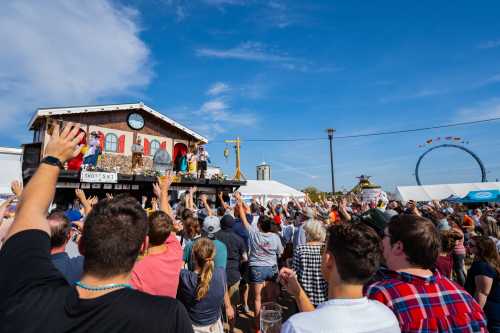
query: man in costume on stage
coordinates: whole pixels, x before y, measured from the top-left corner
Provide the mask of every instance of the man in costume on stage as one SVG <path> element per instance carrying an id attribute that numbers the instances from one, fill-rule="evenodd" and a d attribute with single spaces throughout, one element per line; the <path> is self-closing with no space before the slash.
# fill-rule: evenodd
<path id="1" fill-rule="evenodd" d="M 133 170 L 134 172 L 137 167 L 142 167 L 143 165 L 143 157 L 144 149 L 141 143 L 141 138 L 137 136 L 136 143 L 132 145 L 132 172 Z"/>

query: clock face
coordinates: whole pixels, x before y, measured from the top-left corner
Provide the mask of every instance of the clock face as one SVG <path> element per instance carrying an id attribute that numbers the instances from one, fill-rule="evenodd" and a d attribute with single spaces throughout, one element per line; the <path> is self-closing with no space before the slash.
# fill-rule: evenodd
<path id="1" fill-rule="evenodd" d="M 144 126 L 144 119 L 140 114 L 136 113 L 130 113 L 127 120 L 129 126 L 133 129 L 135 130 L 139 130 L 143 128 Z"/>

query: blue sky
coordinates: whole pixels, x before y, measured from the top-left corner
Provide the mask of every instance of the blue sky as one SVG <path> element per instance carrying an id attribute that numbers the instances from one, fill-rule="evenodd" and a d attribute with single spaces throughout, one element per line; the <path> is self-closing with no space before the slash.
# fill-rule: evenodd
<path id="1" fill-rule="evenodd" d="M 73 5 L 61 0 L 43 4 L 33 1 L 4 2 L 0 14 L 0 41 L 6 50 L 0 54 L 0 98 L 4 122 L 0 126 L 0 145 L 15 146 L 27 140 L 26 122 L 36 107 L 141 101 L 212 139 L 208 147 L 213 162 L 232 175 L 234 159 L 224 160 L 222 140 L 239 136 L 243 138 L 305 138 L 326 136 L 325 128 L 334 126 L 339 136 L 438 125 L 500 116 L 500 5 L 497 1 L 468 2 L 335 1 L 169 0 L 89 1 Z M 485 163 L 490 181 L 500 177 L 500 121 L 485 124 L 406 134 L 334 141 L 337 188 L 351 189 L 360 173 L 372 175 L 374 181 L 392 191 L 396 185 L 414 185 L 414 166 L 423 149 L 417 146 L 430 138 L 452 135 L 464 138 Z M 330 188 L 328 141 L 243 143 L 242 160 L 244 173 L 250 178 L 255 178 L 255 166 L 264 160 L 272 165 L 273 178 L 299 188 L 313 185 L 325 190 Z M 480 180 L 479 170 L 471 158 L 458 151 L 440 150 L 428 155 L 422 164 L 421 177 L 426 184 Z"/>

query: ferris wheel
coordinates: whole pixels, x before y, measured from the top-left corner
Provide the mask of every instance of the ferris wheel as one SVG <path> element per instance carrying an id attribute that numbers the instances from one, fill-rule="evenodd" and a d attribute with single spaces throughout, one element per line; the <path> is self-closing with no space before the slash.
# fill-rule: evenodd
<path id="1" fill-rule="evenodd" d="M 415 175 L 416 181 L 418 185 L 422 185 L 420 178 L 419 171 L 420 166 L 423 159 L 427 155 L 432 151 L 439 149 L 458 149 L 466 153 L 472 157 L 475 161 L 479 167 L 481 175 L 481 182 L 487 182 L 486 170 L 479 156 L 469 149 L 462 145 L 453 143 L 438 144 L 440 145 L 429 147 L 418 159 L 415 168 Z M 425 142 L 430 145 L 434 140 L 429 140 Z M 456 138 L 452 138 L 456 141 L 460 141 Z M 424 145 L 420 145 L 419 147 L 424 147 Z M 462 144 L 467 142 L 461 141 Z"/>

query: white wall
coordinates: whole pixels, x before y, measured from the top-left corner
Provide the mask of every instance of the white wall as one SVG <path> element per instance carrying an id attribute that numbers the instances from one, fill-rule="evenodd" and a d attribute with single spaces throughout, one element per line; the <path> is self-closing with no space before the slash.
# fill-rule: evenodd
<path id="1" fill-rule="evenodd" d="M 21 166 L 22 154 L 22 150 L 20 149 L 15 153 L 8 153 L 0 147 L 0 164 L 1 168 L 0 177 L 0 194 L 7 194 L 11 193 L 10 189 L 10 185 L 11 181 L 15 180 L 22 181 L 22 170 Z"/>

